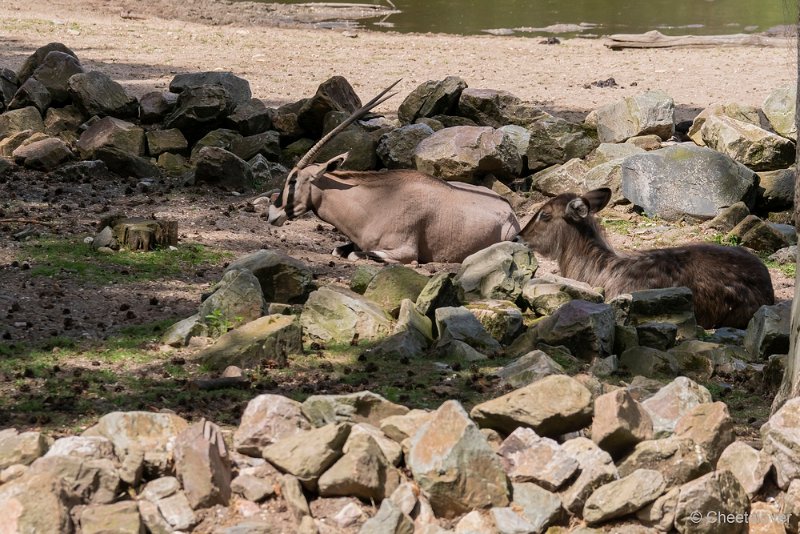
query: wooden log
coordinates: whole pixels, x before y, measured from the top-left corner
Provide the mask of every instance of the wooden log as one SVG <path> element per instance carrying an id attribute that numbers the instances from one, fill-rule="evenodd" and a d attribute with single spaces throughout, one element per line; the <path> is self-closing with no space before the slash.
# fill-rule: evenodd
<path id="1" fill-rule="evenodd" d="M 609 36 L 605 46 L 614 50 L 630 48 L 665 48 L 688 47 L 738 46 L 781 47 L 786 47 L 791 44 L 786 38 L 774 37 L 758 34 L 741 34 L 698 36 L 693 35 L 675 36 L 668 36 L 655 30 L 640 34 L 617 34 Z"/>
<path id="2" fill-rule="evenodd" d="M 155 220 L 140 218 L 126 218 L 118 221 L 112 228 L 114 236 L 120 247 L 132 251 L 149 251 L 159 247 L 177 246 L 178 228 L 177 221 Z"/>

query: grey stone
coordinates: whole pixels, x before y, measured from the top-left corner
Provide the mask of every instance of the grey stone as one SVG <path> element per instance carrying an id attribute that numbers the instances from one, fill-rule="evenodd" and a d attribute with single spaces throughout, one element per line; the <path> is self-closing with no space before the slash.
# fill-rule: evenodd
<path id="1" fill-rule="evenodd" d="M 585 283 L 550 274 L 546 274 L 530 280 L 523 288 L 522 297 L 529 306 L 539 315 L 550 315 L 568 301 L 577 299 L 592 302 L 604 302 L 603 295 L 594 288 Z"/>
<path id="2" fill-rule="evenodd" d="M 669 376 L 677 376 L 679 367 L 674 355 L 654 348 L 636 346 L 628 349 L 623 352 L 620 357 L 620 365 L 629 371 L 634 376 L 638 375 L 646 377 Z"/>
<path id="3" fill-rule="evenodd" d="M 746 332 L 743 345 L 755 360 L 763 360 L 772 354 L 788 354 L 791 316 L 791 300 L 770 306 L 761 306 L 749 323 Z"/>
<path id="4" fill-rule="evenodd" d="M 180 483 L 177 478 L 170 476 L 166 476 L 148 482 L 142 490 L 140 495 L 141 499 L 154 502 L 164 499 L 177 493 L 180 489 Z"/>
<path id="5" fill-rule="evenodd" d="M 619 143 L 631 137 L 648 134 L 655 134 L 665 140 L 672 136 L 674 129 L 674 102 L 669 96 L 660 91 L 648 91 L 599 108 L 594 112 L 596 116 L 598 137 L 601 142 L 610 142 Z"/>
<path id="6" fill-rule="evenodd" d="M 717 470 L 726 470 L 732 472 L 743 488 L 751 498 L 761 489 L 773 465 L 768 453 L 762 450 L 757 450 L 741 441 L 734 441 L 727 446 L 722 453 L 716 465 Z"/>
<path id="7" fill-rule="evenodd" d="M 207 421 L 199 421 L 186 428 L 177 436 L 175 444 L 175 469 L 192 509 L 207 508 L 217 504 L 228 505 L 231 495 L 231 465 L 229 456 L 218 427 Z"/>
<path id="8" fill-rule="evenodd" d="M 48 138 L 26 144 L 14 150 L 12 154 L 16 161 L 26 167 L 47 172 L 53 170 L 72 157 L 72 153 L 67 145 L 61 139 L 55 138 Z"/>
<path id="9" fill-rule="evenodd" d="M 144 123 L 153 123 L 160 122 L 166 116 L 173 111 L 177 103 L 178 95 L 170 92 L 154 91 L 145 94 L 139 100 L 139 119 Z"/>
<path id="10" fill-rule="evenodd" d="M 559 495 L 564 508 L 573 515 L 580 516 L 587 500 L 596 489 L 619 478 L 618 472 L 610 455 L 601 449 L 592 441 L 582 436 L 565 441 L 561 447 L 562 451 L 576 459 L 579 464 L 579 474 Z"/>
<path id="11" fill-rule="evenodd" d="M 490 174 L 501 180 L 510 180 L 518 176 L 521 171 L 522 161 L 509 137 L 501 131 L 489 127 L 467 126 L 457 126 L 439 130 L 420 142 L 414 152 L 416 168 L 423 172 L 448 180 L 471 182 Z"/>
<path id="12" fill-rule="evenodd" d="M 0 515 L 3 519 L 3 528 L 10 532 L 41 533 L 53 533 L 72 532 L 72 525 L 69 510 L 73 503 L 72 497 L 68 492 L 66 485 L 56 474 L 40 473 L 18 478 L 0 486 Z"/>
<path id="13" fill-rule="evenodd" d="M 529 428 L 519 427 L 505 439 L 497 452 L 510 479 L 515 482 L 532 482 L 549 491 L 557 491 L 576 473 L 579 467 L 579 463 L 567 453 L 562 451 L 558 443 L 551 439 L 538 436 L 534 431 Z"/>
<path id="14" fill-rule="evenodd" d="M 754 106 L 742 105 L 734 103 L 723 104 L 719 103 L 715 103 L 710 105 L 698 114 L 694 119 L 688 133 L 688 137 L 693 141 L 700 146 L 705 146 L 705 141 L 702 132 L 703 126 L 710 117 L 724 117 L 759 127 L 761 122 L 758 109 Z"/>
<path id="15" fill-rule="evenodd" d="M 635 291 L 628 295 L 620 295 L 608 302 L 614 309 L 618 323 L 634 326 L 650 323 L 670 323 L 678 326 L 678 336 L 687 339 L 695 338 L 697 324 L 694 314 L 693 296 L 690 289 L 684 287 Z"/>
<path id="16" fill-rule="evenodd" d="M 174 77 L 169 86 L 170 92 L 177 93 L 183 93 L 189 89 L 204 86 L 218 86 L 226 90 L 234 104 L 240 104 L 249 101 L 252 95 L 248 81 L 235 75 L 231 72 L 219 71 L 209 71 L 205 72 L 199 72 L 179 74 Z"/>
<path id="17" fill-rule="evenodd" d="M 291 304 L 304 302 L 313 288 L 313 275 L 310 269 L 301 261 L 274 250 L 259 250 L 237 260 L 231 263 L 225 270 L 246 269 L 252 272 L 260 282 L 263 294 L 267 302 L 274 302 Z"/>
<path id="18" fill-rule="evenodd" d="M 713 466 L 702 447 L 690 438 L 672 436 L 667 438 L 643 441 L 636 445 L 635 450 L 618 465 L 619 476 L 626 476 L 639 469 L 649 469 L 659 471 L 663 477 L 667 489 L 679 486 L 713 470 Z"/>
<path id="19" fill-rule="evenodd" d="M 393 130 L 382 135 L 379 140 L 376 149 L 377 154 L 384 166 L 390 169 L 396 169 L 400 168 L 409 169 L 415 168 L 414 151 L 421 141 L 432 135 L 434 131 L 428 126 L 424 124 L 411 124 Z"/>
<path id="20" fill-rule="evenodd" d="M 45 128 L 41 115 L 35 107 L 31 106 L 20 109 L 8 111 L 0 115 L 0 139 L 28 130 L 35 132 L 43 132 Z"/>
<path id="21" fill-rule="evenodd" d="M 514 302 L 522 293 L 523 287 L 534 276 L 538 265 L 533 253 L 527 246 L 519 243 L 501 242 L 490 246 L 465 258 L 453 282 L 461 287 L 467 300 L 494 299 L 502 299 Z"/>
<path id="22" fill-rule="evenodd" d="M 790 140 L 767 131 L 755 125 L 724 116 L 716 116 L 712 115 L 707 118 L 701 130 L 705 145 L 724 154 L 754 170 L 772 170 L 786 167 L 794 161 L 794 145 Z"/>
<path id="23" fill-rule="evenodd" d="M 297 121 L 302 128 L 317 138 L 323 133 L 324 117 L 331 111 L 345 112 L 349 114 L 361 107 L 361 101 L 348 81 L 343 76 L 334 76 L 320 84 L 314 96 L 306 100 L 299 108 L 297 112 Z"/>
<path id="24" fill-rule="evenodd" d="M 13 70 L 4 67 L 0 67 L 0 112 L 5 111 L 5 109 L 11 101 L 20 84 L 16 74 Z"/>
<path id="25" fill-rule="evenodd" d="M 365 423 L 378 427 L 385 417 L 408 414 L 409 408 L 391 402 L 381 396 L 369 391 L 362 391 L 356 393 L 340 395 L 313 395 L 307 398 L 301 405 L 302 412 L 311 423 L 317 427 L 336 422 Z"/>
<path id="26" fill-rule="evenodd" d="M 510 301 L 488 299 L 486 300 L 472 301 L 465 306 L 478 320 L 489 334 L 497 341 L 503 344 L 509 344 L 523 327 L 523 318 L 522 313 L 518 307 Z"/>
<path id="27" fill-rule="evenodd" d="M 558 374 L 564 374 L 564 368 L 543 351 L 539 350 L 534 350 L 520 357 L 496 371 L 495 375 L 501 379 L 501 385 L 507 384 L 517 388 L 530 384 L 546 376 Z"/>
<path id="28" fill-rule="evenodd" d="M 78 73 L 69 78 L 68 83 L 69 93 L 76 105 L 85 113 L 90 116 L 112 116 L 120 118 L 136 117 L 138 113 L 138 103 L 136 99 L 128 94 L 124 88 L 105 74 L 97 71 Z"/>
<path id="29" fill-rule="evenodd" d="M 765 100 L 762 105 L 763 112 L 769 121 L 773 129 L 782 136 L 789 138 L 795 141 L 797 140 L 797 133 L 795 119 L 796 95 L 796 87 L 793 85 L 775 89 Z"/>
<path id="30" fill-rule="evenodd" d="M 45 131 L 48 135 L 55 136 L 67 132 L 71 134 L 77 131 L 81 124 L 85 123 L 85 117 L 77 107 L 71 105 L 61 108 L 49 108 L 46 113 L 44 120 Z"/>
<path id="31" fill-rule="evenodd" d="M 279 141 L 279 134 L 274 131 L 268 131 L 248 136 L 236 138 L 231 143 L 230 151 L 245 160 L 250 160 L 258 154 L 260 154 L 272 161 L 279 161 L 281 152 Z"/>
<path id="32" fill-rule="evenodd" d="M 644 469 L 640 469 L 616 481 L 611 482 L 597 489 L 586 502 L 583 512 L 583 518 L 590 525 L 596 525 L 614 518 L 621 517 L 633 513 L 656 499 L 665 491 L 665 480 L 658 471 Z"/>
<path id="33" fill-rule="evenodd" d="M 664 387 L 651 397 L 643 401 L 642 405 L 649 413 L 653 422 L 654 437 L 659 437 L 671 434 L 674 430 L 680 418 L 699 404 L 712 402 L 711 395 L 706 388 L 685 377 L 677 377 L 669 384 Z"/>
<path id="34" fill-rule="evenodd" d="M 59 104 L 68 103 L 70 99 L 68 80 L 72 75 L 84 72 L 77 58 L 67 53 L 55 50 L 53 50 L 46 55 L 41 63 L 33 72 L 32 76 L 38 80 L 47 90 L 50 94 L 53 104 Z"/>
<path id="35" fill-rule="evenodd" d="M 290 171 L 285 167 L 278 163 L 268 161 L 262 154 L 256 154 L 248 163 L 253 174 L 253 179 L 257 189 L 269 191 L 275 189 L 279 189 L 284 185 Z"/>
<path id="36" fill-rule="evenodd" d="M 636 514 L 637 519 L 642 522 L 645 526 L 655 529 L 660 532 L 669 532 L 673 530 L 673 526 L 680 488 L 675 487 L 648 505 L 639 510 Z"/>
<path id="37" fill-rule="evenodd" d="M 357 333 L 359 340 L 378 340 L 392 332 L 392 322 L 390 316 L 375 303 L 358 294 L 342 288 L 331 286 L 322 288 L 310 294 L 301 315 L 301 322 L 306 340 L 327 343 L 349 343 Z"/>
<path id="38" fill-rule="evenodd" d="M 299 522 L 304 518 L 310 516 L 311 512 L 300 481 L 298 478 L 288 474 L 281 476 L 279 483 L 280 483 L 281 495 L 287 506 L 290 511 Z"/>
<path id="39" fill-rule="evenodd" d="M 457 401 L 446 401 L 436 412 L 431 420 L 423 425 L 411 440 L 410 452 L 406 460 L 415 480 L 427 494 L 434 512 L 439 517 L 451 518 L 477 507 L 492 506 L 506 506 L 509 502 L 509 490 L 507 478 L 498 459 L 477 427 L 469 418 Z"/>
<path id="40" fill-rule="evenodd" d="M 330 424 L 320 428 L 311 430 L 284 438 L 280 441 L 267 446 L 262 451 L 263 457 L 282 471 L 297 477 L 305 487 L 311 489 L 316 487 L 317 479 L 343 455 L 342 448 L 350 432 L 350 424 Z"/>
<path id="41" fill-rule="evenodd" d="M 366 521 L 359 531 L 359 534 L 413 534 L 415 530 L 414 525 L 410 518 L 403 513 L 391 500 L 385 499 L 381 504 L 377 514 L 373 517 Z"/>
<path id="42" fill-rule="evenodd" d="M 19 433 L 13 427 L 0 431 L 0 470 L 5 469 L 10 466 L 16 464 L 28 465 L 38 458 L 44 455 L 48 449 L 48 443 L 46 437 L 42 434 L 38 432 L 27 432 Z"/>
<path id="43" fill-rule="evenodd" d="M 77 58 L 74 52 L 64 44 L 57 42 L 52 42 L 40 47 L 25 60 L 14 79 L 18 79 L 19 83 L 25 82 L 42 63 L 47 55 L 53 51 L 57 51 L 62 52 Z"/>
<path id="44" fill-rule="evenodd" d="M 457 307 L 461 305 L 461 299 L 459 294 L 461 286 L 455 282 L 455 273 L 441 272 L 429 279 L 427 283 L 418 296 L 415 304 L 418 311 L 431 319 L 435 319 L 435 310 L 441 307 Z"/>
<path id="45" fill-rule="evenodd" d="M 142 156 L 145 152 L 145 137 L 143 129 L 125 121 L 111 117 L 105 117 L 95 122 L 81 134 L 77 147 L 85 159 L 94 156 L 99 149 L 106 147 L 115 148 L 136 156 Z"/>
<path id="46" fill-rule="evenodd" d="M 581 429 L 591 423 L 592 399 L 590 391 L 573 378 L 562 375 L 551 375 L 543 378 L 529 385 L 497 398 L 476 405 L 471 412 L 471 416 L 480 426 L 491 428 L 504 433 L 510 433 L 520 426 L 530 427 L 539 435 L 553 437 Z"/>
<path id="47" fill-rule="evenodd" d="M 513 123 L 514 113 L 522 102 L 518 97 L 506 91 L 487 89 L 464 88 L 461 92 L 458 102 L 458 111 L 460 115 L 471 119 L 480 126 L 490 126 L 496 128 Z M 544 112 L 539 112 L 544 116 Z"/>
<path id="48" fill-rule="evenodd" d="M 622 165 L 622 193 L 634 204 L 643 208 L 648 215 L 661 217 L 668 220 L 674 220 L 684 216 L 695 219 L 709 219 L 719 214 L 720 210 L 742 200 L 750 207 L 754 206 L 757 176 L 749 169 L 725 155 L 708 148 L 687 144 L 680 144 L 643 154 L 628 157 Z"/>
<path id="49" fill-rule="evenodd" d="M 563 512 L 560 500 L 558 496 L 532 483 L 512 483 L 513 497 L 512 508 L 521 508 L 521 513 L 531 526 L 534 533 L 544 532 L 548 526 L 557 522 L 561 519 Z"/>
<path id="50" fill-rule="evenodd" d="M 196 524 L 199 519 L 192 509 L 186 496 L 182 491 L 178 492 L 170 496 L 157 501 L 158 510 L 162 517 L 172 526 L 174 530 L 183 530 L 188 529 Z"/>
<path id="51" fill-rule="evenodd" d="M 81 512 L 80 517 L 81 533 L 86 534 L 103 534 L 109 532 L 114 532 L 120 534 L 139 534 L 143 527 L 137 503 L 133 501 L 124 501 L 113 504 L 89 506 Z"/>
<path id="52" fill-rule="evenodd" d="M 262 394 L 249 401 L 242 415 L 240 424 L 234 433 L 233 438 L 234 448 L 239 452 L 253 456 L 258 456 L 263 448 L 286 437 L 295 435 L 312 428 L 310 424 L 302 412 L 300 403 L 279 395 Z"/>
<path id="53" fill-rule="evenodd" d="M 433 418 L 433 413 L 424 410 L 414 409 L 404 414 L 385 417 L 381 420 L 380 429 L 390 438 L 401 444 L 407 438 L 413 437 L 422 426 Z"/>
<path id="54" fill-rule="evenodd" d="M 771 225 L 754 215 L 748 215 L 726 235 L 726 239 L 731 240 L 736 239 L 740 245 L 761 253 L 771 254 L 778 250 L 791 244 L 788 238 Z"/>
<path id="55" fill-rule="evenodd" d="M 55 456 L 74 456 L 86 459 L 115 459 L 112 441 L 102 437 L 74 436 L 68 436 L 56 440 L 49 449 L 45 455 L 46 457 Z"/>
<path id="56" fill-rule="evenodd" d="M 408 267 L 399 265 L 386 266 L 376 273 L 367 286 L 363 293 L 364 297 L 375 302 L 388 313 L 394 317 L 398 316 L 401 303 L 405 298 L 415 301 L 428 282 L 429 278 Z"/>
<path id="57" fill-rule="evenodd" d="M 607 393 L 596 398 L 594 402 L 594 417 L 591 430 L 592 440 L 614 457 L 620 457 L 639 442 L 652 438 L 653 430 L 651 418 L 641 405 L 634 399 L 628 391 L 622 389 Z"/>
<path id="58" fill-rule="evenodd" d="M 323 473 L 318 482 L 320 496 L 324 497 L 343 496 L 353 496 L 366 500 L 380 501 L 392 494 L 400 483 L 400 475 L 383 453 L 376 440 L 369 436 L 357 443 L 351 445 L 341 458 Z"/>
<path id="59" fill-rule="evenodd" d="M 447 114 L 455 111 L 462 91 L 467 88 L 467 84 L 460 77 L 451 76 L 439 81 L 427 81 L 416 88 L 404 99 L 398 110 L 398 117 L 403 124 L 414 123 L 418 118 L 431 117 L 441 114 Z"/>
<path id="60" fill-rule="evenodd" d="M 748 532 L 748 524 L 744 521 L 738 522 L 721 520 L 719 516 L 736 517 L 738 513 L 742 515 L 750 511 L 750 502 L 746 493 L 732 473 L 725 471 L 716 471 L 681 486 L 676 507 L 674 527 L 680 534 L 693 533 L 719 533 L 732 534 Z"/>
<path id="61" fill-rule="evenodd" d="M 773 464 L 778 486 L 782 489 L 787 489 L 792 480 L 800 478 L 800 427 L 797 423 L 800 418 L 800 398 L 793 398 L 788 401 L 776 412 L 770 418 L 760 429 L 764 452 L 770 456 Z"/>
<path id="62" fill-rule="evenodd" d="M 30 106 L 35 107 L 43 116 L 51 104 L 52 97 L 45 86 L 35 78 L 28 78 L 19 88 L 16 92 L 13 98 L 8 104 L 7 108 L 10 110 L 19 109 Z"/>
<path id="63" fill-rule="evenodd" d="M 242 190 L 251 189 L 254 185 L 252 172 L 248 163 L 228 150 L 215 147 L 204 147 L 198 152 L 195 162 L 195 180 L 199 183 L 205 183 L 235 190 Z"/>
<path id="64" fill-rule="evenodd" d="M 255 320 L 263 316 L 266 311 L 267 303 L 264 299 L 259 281 L 248 269 L 227 269 L 221 280 L 213 289 L 213 293 L 203 301 L 198 312 L 202 319 L 207 324 L 211 335 L 218 338 L 232 329 Z"/>
<path id="65" fill-rule="evenodd" d="M 272 116 L 274 111 L 266 106 L 262 100 L 253 98 L 244 102 L 237 104 L 233 111 L 225 120 L 225 125 L 238 131 L 244 136 L 248 136 L 261 133 L 269 130 L 272 126 Z"/>
<path id="66" fill-rule="evenodd" d="M 173 128 L 178 128 L 191 140 L 197 139 L 212 129 L 220 123 L 223 117 L 228 116 L 234 105 L 230 93 L 222 87 L 210 85 L 195 87 L 188 87 L 180 93 L 175 108 L 164 120 L 164 127 L 168 129 Z"/>
<path id="67" fill-rule="evenodd" d="M 146 137 L 148 149 L 148 155 L 156 157 L 166 152 L 185 152 L 188 148 L 188 142 L 179 129 L 170 129 L 168 130 L 151 130 L 146 133 Z"/>
<path id="68" fill-rule="evenodd" d="M 726 404 L 721 402 L 699 404 L 679 420 L 675 430 L 675 436 L 682 438 L 690 438 L 704 450 L 706 456 L 712 465 L 716 465 L 719 458 L 727 446 L 734 442 L 736 436 L 734 426 L 734 422 L 729 413 Z"/>
<path id="69" fill-rule="evenodd" d="M 530 133 L 530 138 L 526 154 L 529 170 L 535 171 L 576 158 L 583 158 L 598 146 L 598 141 L 585 127 L 548 114 L 543 113 L 542 117 L 532 122 L 527 127 Z"/>
<path id="70" fill-rule="evenodd" d="M 435 313 L 437 330 L 440 335 L 436 346 L 444 350 L 452 341 L 459 341 L 465 343 L 479 351 L 483 351 L 487 353 L 495 353 L 501 349 L 501 345 L 486 331 L 481 323 L 467 308 L 461 307 L 454 308 L 446 307 L 437 309 Z"/>
<path id="71" fill-rule="evenodd" d="M 28 474 L 32 475 L 40 473 L 52 474 L 63 480 L 72 498 L 83 503 L 104 504 L 113 502 L 117 497 L 120 487 L 120 479 L 114 461 L 107 459 L 85 459 L 74 456 L 51 456 L 37 459 L 31 466 Z"/>
<path id="72" fill-rule="evenodd" d="M 645 323 L 641 324 L 636 327 L 638 339 L 641 346 L 653 348 L 664 351 L 672 348 L 675 344 L 678 332 L 677 324 L 654 322 L 652 323 Z"/>
<path id="73" fill-rule="evenodd" d="M 713 343 L 696 340 L 688 340 L 670 349 L 669 352 L 673 357 L 678 369 L 678 373 L 691 379 L 700 382 L 705 382 L 709 380 L 713 374 L 716 363 L 723 362 L 726 358 L 725 348 L 717 344 Z"/>

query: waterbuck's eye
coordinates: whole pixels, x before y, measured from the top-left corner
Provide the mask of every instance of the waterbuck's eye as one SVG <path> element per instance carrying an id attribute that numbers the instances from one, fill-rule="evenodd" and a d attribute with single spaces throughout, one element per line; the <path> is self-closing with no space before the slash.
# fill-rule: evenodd
<path id="1" fill-rule="evenodd" d="M 548 212 L 540 212 L 537 219 L 543 222 L 548 222 L 550 221 L 552 217 L 550 213 Z"/>

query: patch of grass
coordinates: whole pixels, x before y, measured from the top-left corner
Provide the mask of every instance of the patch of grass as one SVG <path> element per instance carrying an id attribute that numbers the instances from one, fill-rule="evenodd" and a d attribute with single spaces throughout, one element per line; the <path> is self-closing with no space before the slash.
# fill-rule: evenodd
<path id="1" fill-rule="evenodd" d="M 719 233 L 715 233 L 707 238 L 708 241 L 719 245 L 728 246 L 739 246 L 741 242 L 740 238 L 734 235 L 729 237 L 725 234 Z"/>
<path id="2" fill-rule="evenodd" d="M 31 274 L 35 276 L 61 276 L 78 278 L 86 281 L 100 284 L 173 278 L 183 273 L 193 271 L 202 266 L 216 264 L 233 255 L 227 252 L 213 251 L 199 244 L 179 244 L 175 250 L 163 249 L 147 252 L 137 252 L 121 251 L 111 254 L 105 254 L 96 252 L 78 238 L 73 237 L 68 239 L 45 238 L 28 242 L 24 245 L 19 256 L 19 260 L 28 260 L 32 263 Z"/>
<path id="3" fill-rule="evenodd" d="M 792 262 L 783 264 L 777 262 L 773 260 L 763 259 L 764 264 L 769 268 L 778 270 L 788 277 L 794 279 L 796 275 L 796 263 Z"/>
<path id="4" fill-rule="evenodd" d="M 631 229 L 634 225 L 634 223 L 628 220 L 620 219 L 612 219 L 603 217 L 601 220 L 601 224 L 606 230 L 622 235 L 628 235 Z"/>

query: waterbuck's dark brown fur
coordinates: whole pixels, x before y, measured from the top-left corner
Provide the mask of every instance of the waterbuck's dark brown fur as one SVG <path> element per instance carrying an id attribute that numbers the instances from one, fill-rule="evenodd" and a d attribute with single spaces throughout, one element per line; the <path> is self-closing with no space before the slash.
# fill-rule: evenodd
<path id="1" fill-rule="evenodd" d="M 638 290 L 684 286 L 692 289 L 696 316 L 699 324 L 705 328 L 726 326 L 744 328 L 759 306 L 774 304 L 774 293 L 769 272 L 759 259 L 743 248 L 704 244 L 649 250 L 628 254 L 619 254 L 606 242 L 603 231 L 594 215 L 606 205 L 610 197 L 610 190 L 605 188 L 588 192 L 583 197 L 573 193 L 562 194 L 547 202 L 534 216 L 519 235 L 519 239 L 528 243 L 534 251 L 558 261 L 560 270 L 563 276 L 604 288 L 608 298 Z"/>

